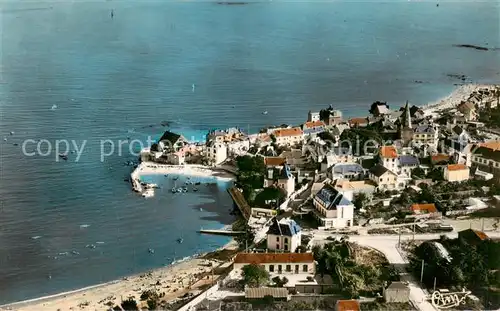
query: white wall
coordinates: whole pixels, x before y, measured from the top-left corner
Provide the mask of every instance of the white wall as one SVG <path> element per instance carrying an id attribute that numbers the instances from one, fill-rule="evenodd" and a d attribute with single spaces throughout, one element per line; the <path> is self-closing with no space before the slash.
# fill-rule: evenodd
<path id="1" fill-rule="evenodd" d="M 292 236 L 293 237 L 268 234 L 267 237 L 267 247 L 269 250 L 276 251 L 294 252 L 301 243 L 301 231 L 297 234 Z M 288 245 L 287 250 L 285 250 L 285 244 Z M 287 243 L 284 242 L 287 241 Z"/>
<path id="2" fill-rule="evenodd" d="M 291 274 L 289 275 L 298 274 L 314 274 L 316 273 L 316 269 L 314 261 L 309 263 L 271 263 L 273 264 L 268 263 L 262 264 L 268 272 L 276 274 L 278 274 L 278 266 L 281 265 L 282 271 L 281 275 Z M 233 270 L 240 270 L 245 266 L 249 264 L 250 263 L 234 263 L 233 268 Z M 287 272 L 286 269 L 287 265 L 291 265 L 291 272 Z M 299 267 L 299 273 L 295 273 L 295 266 L 298 265 Z M 307 271 L 304 271 L 303 268 L 304 265 L 307 266 Z M 273 266 L 274 270 L 275 271 L 271 271 L 271 266 Z"/>

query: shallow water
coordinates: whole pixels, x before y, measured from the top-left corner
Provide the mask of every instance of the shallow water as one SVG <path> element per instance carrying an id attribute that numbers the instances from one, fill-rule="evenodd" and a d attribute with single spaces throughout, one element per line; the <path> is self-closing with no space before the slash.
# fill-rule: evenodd
<path id="1" fill-rule="evenodd" d="M 226 238 L 197 235 L 199 227 L 217 227 L 232 222 L 227 212 L 232 203 L 222 185 L 206 191 L 175 196 L 168 192 L 169 181 L 154 198 L 146 200 L 131 192 L 130 184 L 123 181 L 132 169 L 123 162 L 136 159 L 129 153 L 127 144 L 100 162 L 100 140 L 109 139 L 115 142 L 125 138 L 145 140 L 148 135 L 158 137 L 162 132 L 161 121 L 170 120 L 174 129 L 199 139 L 206 130 L 215 127 L 238 126 L 253 132 L 268 124 L 304 121 L 307 112 L 332 104 L 349 116 L 366 114 L 371 102 L 384 99 L 392 106 L 402 105 L 406 100 L 416 104 L 425 104 L 449 93 L 457 82 L 446 74 L 465 74 L 475 82 L 500 82 L 500 52 L 455 48 L 452 44 L 474 44 L 499 48 L 499 10 L 497 1 L 439 3 L 397 1 L 385 2 L 263 2 L 237 6 L 223 6 L 207 2 L 106 1 L 96 2 L 81 1 L 73 3 L 3 3 L 1 16 L 2 52 L 0 95 L 0 134 L 9 140 L 1 141 L 0 226 L 0 303 L 39 296 L 102 282 L 162 265 L 196 252 L 215 248 L 227 242 Z M 61 139 L 88 140 L 80 160 L 75 164 L 76 154 L 70 154 L 68 161 L 55 162 L 59 155 L 26 157 L 21 152 L 22 141 L 29 139 Z M 183 236 L 184 244 L 176 243 L 177 236 Z M 147 248 L 155 248 L 155 255 L 148 254 Z M 85 248 L 86 244 L 96 244 L 96 249 Z"/>

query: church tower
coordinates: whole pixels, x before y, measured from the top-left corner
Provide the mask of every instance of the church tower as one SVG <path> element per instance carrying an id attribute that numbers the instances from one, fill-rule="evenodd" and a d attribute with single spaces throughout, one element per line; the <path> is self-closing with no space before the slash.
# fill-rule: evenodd
<path id="1" fill-rule="evenodd" d="M 411 115 L 409 105 L 407 100 L 404 109 L 402 116 L 401 114 L 400 125 L 400 138 L 404 141 L 402 142 L 406 145 L 412 140 L 413 136 L 413 132 L 411 120 Z"/>

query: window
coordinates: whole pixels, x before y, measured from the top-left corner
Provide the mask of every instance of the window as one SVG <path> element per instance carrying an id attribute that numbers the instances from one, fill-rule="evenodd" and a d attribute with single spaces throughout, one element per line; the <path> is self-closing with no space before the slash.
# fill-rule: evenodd
<path id="1" fill-rule="evenodd" d="M 280 247 L 280 244 L 278 244 L 280 243 L 276 244 L 276 249 L 278 249 L 279 251 Z"/>
<path id="2" fill-rule="evenodd" d="M 282 265 L 278 265 L 278 273 L 281 273 L 282 271 Z"/>
<path id="3" fill-rule="evenodd" d="M 303 272 L 308 272 L 308 265 L 303 265 Z"/>
<path id="4" fill-rule="evenodd" d="M 291 272 L 291 265 L 286 265 L 286 270 L 287 272 Z"/>
<path id="5" fill-rule="evenodd" d="M 284 239 L 284 243 L 288 243 L 288 239 L 286 236 Z"/>
<path id="6" fill-rule="evenodd" d="M 284 250 L 287 251 L 288 251 L 288 245 L 284 245 Z"/>
<path id="7" fill-rule="evenodd" d="M 299 273 L 299 265 L 295 265 L 295 273 Z"/>
<path id="8" fill-rule="evenodd" d="M 279 237 L 276 237 L 276 242 L 279 242 Z"/>
<path id="9" fill-rule="evenodd" d="M 269 271 L 272 272 L 274 272 L 274 265 L 270 265 L 269 267 Z"/>

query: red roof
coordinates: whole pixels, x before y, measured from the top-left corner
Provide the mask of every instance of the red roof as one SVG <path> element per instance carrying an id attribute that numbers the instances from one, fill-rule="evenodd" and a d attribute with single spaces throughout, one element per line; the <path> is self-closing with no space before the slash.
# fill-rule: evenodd
<path id="1" fill-rule="evenodd" d="M 324 122 L 319 120 L 320 121 L 312 121 L 304 123 L 304 128 L 308 128 L 323 127 L 325 126 L 325 124 Z"/>
<path id="2" fill-rule="evenodd" d="M 380 154 L 382 158 L 396 158 L 398 157 L 396 148 L 393 146 L 382 146 L 380 149 Z"/>
<path id="3" fill-rule="evenodd" d="M 299 128 L 288 128 L 286 129 L 281 129 L 274 131 L 273 135 L 274 134 L 277 137 L 294 136 L 298 136 L 303 134 L 302 130 Z"/>
<path id="4" fill-rule="evenodd" d="M 462 164 L 451 164 L 447 166 L 448 171 L 453 171 L 464 170 L 468 170 L 468 167 L 466 165 Z"/>
<path id="5" fill-rule="evenodd" d="M 421 212 L 423 211 L 429 213 L 436 213 L 437 211 L 435 204 L 413 204 L 410 208 L 412 212 Z"/>
<path id="6" fill-rule="evenodd" d="M 339 300 L 337 301 L 336 310 L 339 311 L 358 311 L 360 310 L 360 306 L 358 301 L 356 300 Z"/>
<path id="7" fill-rule="evenodd" d="M 264 164 L 267 166 L 281 166 L 286 163 L 286 159 L 281 157 L 265 157 L 264 160 Z"/>
<path id="8" fill-rule="evenodd" d="M 238 253 L 235 258 L 234 263 L 247 264 L 255 264 L 278 263 L 311 263 L 315 260 L 312 253 Z"/>
<path id="9" fill-rule="evenodd" d="M 450 160 L 450 156 L 445 154 L 438 154 L 431 156 L 431 161 L 434 163 L 448 162 Z"/>
<path id="10" fill-rule="evenodd" d="M 352 118 L 348 120 L 348 122 L 350 126 L 354 126 L 364 124 L 368 124 L 368 120 L 366 118 L 362 118 L 358 117 L 359 118 Z"/>

